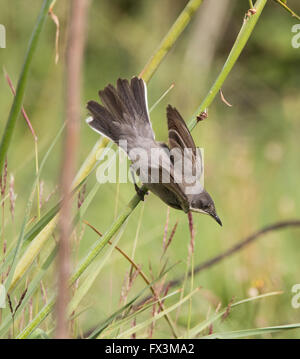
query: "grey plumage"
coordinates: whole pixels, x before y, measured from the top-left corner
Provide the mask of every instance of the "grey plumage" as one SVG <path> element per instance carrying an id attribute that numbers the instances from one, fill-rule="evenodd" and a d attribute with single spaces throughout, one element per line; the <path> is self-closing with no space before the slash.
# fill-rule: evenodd
<path id="1" fill-rule="evenodd" d="M 109 138 L 126 151 L 133 164 L 133 168 L 138 169 L 138 175 L 148 188 L 170 206 L 185 212 L 192 211 L 209 214 L 220 224 L 222 223 L 216 213 L 214 203 L 210 196 L 201 185 L 200 178 L 202 171 L 202 159 L 197 154 L 197 150 L 192 137 L 183 119 L 177 110 L 169 105 L 167 111 L 169 142 L 169 146 L 156 141 L 150 121 L 148 110 L 146 85 L 142 79 L 133 76 L 129 84 L 129 80 L 118 79 L 116 88 L 110 84 L 98 93 L 103 105 L 93 101 L 88 102 L 87 107 L 92 116 L 88 123 L 94 130 Z M 176 156 L 171 156 L 169 150 L 185 154 L 187 149 L 191 150 L 186 157 L 187 176 L 185 173 L 182 182 L 177 182 L 176 178 L 180 173 L 176 173 Z M 135 148 L 142 149 L 147 155 L 147 159 L 138 161 L 134 153 Z M 160 150 L 157 157 L 153 156 L 152 149 Z M 167 174 L 170 179 L 169 183 L 161 180 Z M 159 180 L 153 179 L 153 173 L 158 173 Z M 188 183 L 188 179 L 192 178 L 196 173 L 194 182 Z M 123 142 L 126 141 L 126 148 Z"/>
<path id="2" fill-rule="evenodd" d="M 109 138 L 119 145 L 119 141 L 126 140 L 128 143 L 128 151 L 138 146 L 144 146 L 144 139 L 147 142 L 155 141 L 153 132 L 148 113 L 147 104 L 145 97 L 145 93 L 146 89 L 143 80 L 135 77 L 130 81 L 119 79 L 117 81 L 117 87 L 115 88 L 110 84 L 103 90 L 98 92 L 104 106 L 94 101 L 88 101 L 87 108 L 93 116 L 92 121 L 88 123 L 92 128 Z"/>

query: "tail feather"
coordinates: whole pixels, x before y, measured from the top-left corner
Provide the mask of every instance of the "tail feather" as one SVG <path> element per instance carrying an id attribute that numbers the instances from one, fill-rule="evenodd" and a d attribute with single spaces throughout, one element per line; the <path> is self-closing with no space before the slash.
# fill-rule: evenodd
<path id="1" fill-rule="evenodd" d="M 87 105 L 87 108 L 92 115 L 92 118 L 87 118 L 87 123 L 96 131 L 108 137 L 115 142 L 118 140 L 115 135 L 116 131 L 115 125 L 113 117 L 109 111 L 98 103 L 94 101 L 89 101 Z"/>
<path id="2" fill-rule="evenodd" d="M 131 88 L 135 99 L 138 105 L 142 112 L 142 115 L 147 119 L 151 127 L 151 125 L 148 112 L 147 95 L 147 91 L 146 86 L 143 80 L 136 77 L 133 77 L 131 81 Z"/>
<path id="3" fill-rule="evenodd" d="M 106 86 L 103 90 L 99 91 L 99 96 L 103 104 L 103 106 L 94 101 L 89 101 L 87 107 L 92 116 L 88 123 L 92 128 L 109 138 L 118 144 L 120 140 L 127 140 L 129 144 L 139 143 L 146 139 L 154 140 L 154 134 L 151 125 L 148 113 L 146 87 L 142 79 L 135 77 L 131 81 L 118 79 L 116 88 L 111 85 Z"/>
<path id="4" fill-rule="evenodd" d="M 128 80 L 124 80 L 118 79 L 117 82 L 117 91 L 119 96 L 125 105 L 129 115 L 133 118 L 135 119 L 140 112 L 141 114 L 141 111 L 134 97 L 134 95 L 130 86 Z"/>
<path id="5" fill-rule="evenodd" d="M 102 102 L 107 109 L 112 115 L 115 119 L 116 121 L 121 122 L 123 121 L 123 113 L 124 113 L 126 109 L 123 103 L 119 97 L 117 92 L 115 88 L 110 84 L 103 89 L 105 90 L 99 91 L 99 96 L 102 101 Z"/>

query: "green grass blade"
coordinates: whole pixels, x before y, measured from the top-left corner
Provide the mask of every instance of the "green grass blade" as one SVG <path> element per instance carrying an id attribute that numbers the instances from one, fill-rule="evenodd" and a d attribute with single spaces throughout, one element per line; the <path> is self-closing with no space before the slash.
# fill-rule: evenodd
<path id="1" fill-rule="evenodd" d="M 33 280 L 31 280 L 29 285 L 25 296 L 18 310 L 15 315 L 15 320 L 17 319 L 22 312 L 23 308 L 24 309 L 28 302 L 39 286 L 42 279 L 47 272 L 56 255 L 57 251 L 57 247 L 55 247 L 51 252 L 39 270 L 37 275 L 35 276 Z M 9 330 L 9 328 L 12 323 L 12 318 L 10 314 L 8 314 L 3 321 L 0 327 L 0 337 L 4 337 L 2 336 Z"/>
<path id="2" fill-rule="evenodd" d="M 249 337 L 267 334 L 271 334 L 273 333 L 285 331 L 285 330 L 298 329 L 300 328 L 300 323 L 296 323 L 292 324 L 276 326 L 259 328 L 254 329 L 250 329 L 235 331 L 220 333 L 216 333 L 206 336 L 202 337 L 201 339 L 232 339 Z"/>
<path id="3" fill-rule="evenodd" d="M 223 316 L 227 309 L 228 308 L 226 308 L 221 311 L 220 312 L 213 315 L 211 317 L 200 323 L 191 329 L 189 331 L 189 338 L 193 338 L 195 337 L 217 320 Z M 236 302 L 231 305 L 231 308 L 257 300 L 265 298 L 271 296 L 282 294 L 282 292 L 271 292 L 269 293 L 264 294 L 254 297 L 246 298 L 246 299 Z"/>
<path id="4" fill-rule="evenodd" d="M 29 339 L 51 339 L 46 332 L 45 333 L 42 329 L 38 328 L 33 332 L 32 332 L 30 336 L 29 335 Z"/>
<path id="5" fill-rule="evenodd" d="M 48 223 L 53 217 L 53 216 L 58 208 L 60 203 L 51 208 L 24 236 L 24 241 L 31 241 Z M 38 181 L 38 176 L 40 177 L 41 172 L 47 159 L 55 146 L 61 135 L 65 126 L 66 125 L 63 125 L 55 137 L 51 144 L 42 161 L 40 170 L 36 175 L 35 183 L 35 186 Z M 0 272 L 4 272 L 5 268 L 7 268 L 14 255 L 14 251 L 9 251 L 6 255 L 5 259 L 2 263 L 0 267 Z"/>
<path id="6" fill-rule="evenodd" d="M 24 236 L 24 240 L 25 242 L 29 242 L 33 240 L 40 232 L 52 219 L 58 212 L 62 201 L 58 201 L 60 202 L 55 205 L 41 217 L 41 219 L 36 223 L 33 226 Z"/>
<path id="7" fill-rule="evenodd" d="M 30 258 L 29 259 L 26 257 L 26 252 L 22 258 L 25 258 L 24 262 L 18 265 L 18 270 L 14 278 L 12 283 L 11 288 L 14 288 L 19 279 L 23 277 L 22 276 L 26 271 L 35 258 L 31 251 L 29 245 L 28 249 Z M 97 192 L 101 184 L 97 183 L 95 185 L 86 198 L 78 213 L 76 214 L 74 219 L 73 220 L 73 226 L 75 226 L 78 222 L 81 216 L 83 216 L 93 199 Z"/>
<path id="8" fill-rule="evenodd" d="M 179 289 L 172 292 L 163 297 L 145 305 L 144 305 L 138 310 L 122 319 L 118 320 L 118 321 L 111 324 L 107 330 L 108 332 L 119 328 L 124 325 L 128 324 L 129 322 L 135 318 L 140 314 L 150 308 L 155 304 L 159 303 L 161 300 L 161 302 L 165 302 L 165 300 L 179 293 L 180 293 L 180 289 Z"/>
<path id="9" fill-rule="evenodd" d="M 9 274 L 5 282 L 5 286 L 8 292 L 10 291 L 15 283 L 13 280 L 15 272 L 17 265 L 17 261 L 21 247 L 22 246 L 25 233 L 26 224 L 28 223 L 34 195 L 36 184 L 44 167 L 47 160 L 51 152 L 55 146 L 63 131 L 65 125 L 63 125 L 50 146 L 44 157 L 42 161 L 38 172 L 32 185 L 32 187 L 28 202 L 26 208 L 23 222 L 19 236 L 16 247 L 14 251 L 13 257 L 10 269 Z"/>
<path id="10" fill-rule="evenodd" d="M 46 318 L 47 316 L 52 310 L 54 306 L 55 302 L 55 296 L 53 296 L 47 305 L 46 305 L 42 308 L 38 314 L 27 326 L 18 337 L 21 338 L 25 338 L 38 326 L 40 322 Z M 86 198 L 80 209 L 81 217 L 85 212 L 92 201 L 98 190 L 101 184 L 97 183 L 95 185 Z M 80 218 L 80 216 L 76 215 L 74 221 L 74 226 Z M 73 282 L 69 282 L 71 286 L 75 281 L 75 280 Z"/>
<path id="11" fill-rule="evenodd" d="M 117 318 L 128 308 L 140 297 L 142 296 L 144 292 L 152 286 L 173 268 L 176 264 L 168 268 L 167 270 L 160 274 L 160 276 L 143 288 L 141 292 L 140 292 L 130 301 L 121 308 L 119 309 L 110 316 L 102 323 L 96 328 L 88 338 L 89 339 L 94 339 L 98 337 L 102 332 L 105 329 Z"/>
<path id="12" fill-rule="evenodd" d="M 57 225 L 58 221 L 58 214 L 56 214 L 41 231 L 37 234 L 28 247 L 25 252 L 22 256 L 17 266 L 15 275 L 12 281 L 12 288 L 17 283 L 32 263 L 42 248 L 48 240 L 55 229 Z M 91 157 L 96 157 L 94 162 L 91 158 L 88 162 L 90 163 L 89 167 L 89 171 L 80 171 L 83 177 L 77 177 L 73 184 L 73 188 L 78 189 L 80 186 L 92 172 L 95 168 L 97 161 L 101 161 L 101 154 L 103 154 L 103 150 L 109 146 L 105 147 L 102 147 L 95 151 Z M 89 162 L 93 162 L 93 165 Z"/>
<path id="13" fill-rule="evenodd" d="M 53 295 L 50 299 L 48 303 L 43 307 L 37 315 L 16 338 L 17 339 L 23 339 L 28 338 L 28 337 L 34 330 L 48 315 L 53 309 L 55 304 L 55 295 Z"/>
<path id="14" fill-rule="evenodd" d="M 27 338 L 34 329 L 48 316 L 53 309 L 55 304 L 55 300 L 56 298 L 54 294 L 49 301 L 26 327 L 17 337 L 17 339 L 23 339 Z M 174 267 L 177 263 L 176 264 L 167 269 L 165 272 L 161 273 L 161 275 L 155 280 L 142 290 L 135 298 L 131 304 L 141 296 L 147 288 L 148 288 L 161 278 Z M 73 275 L 74 281 L 70 280 L 70 285 L 74 284 L 75 280 L 77 280 L 78 279 L 80 275 Z M 111 316 L 112 320 L 118 315 L 116 314 Z M 120 313 L 122 313 L 122 311 L 128 307 L 127 305 L 126 308 L 124 306 L 123 309 Z"/>
<path id="15" fill-rule="evenodd" d="M 38 41 L 50 7 L 52 0 L 44 0 L 43 4 L 30 40 L 24 62 L 17 86 L 16 92 L 6 125 L 2 138 L 0 145 L 0 173 L 2 173 L 3 166 L 13 133 L 15 127 L 16 121 L 20 113 L 22 105 L 25 92 L 25 89 L 28 77 L 30 66 L 32 62 L 33 56 L 36 50 Z"/>
<path id="16" fill-rule="evenodd" d="M 123 230 L 121 230 L 117 237 L 101 259 L 100 263 L 95 261 L 90 267 L 85 278 L 82 283 L 76 291 L 69 304 L 68 313 L 69 316 L 76 310 L 81 301 L 87 294 L 103 268 L 110 257 L 112 253 L 123 234 L 125 229 L 126 223 L 125 224 Z"/>
<path id="17" fill-rule="evenodd" d="M 135 326 L 121 333 L 117 336 L 118 339 L 124 337 L 128 338 L 131 334 L 135 333 L 140 330 L 150 325 L 153 321 L 157 321 L 158 320 L 165 315 L 171 312 L 183 304 L 189 299 L 197 292 L 199 291 L 199 288 L 197 288 L 191 292 L 186 296 L 173 305 L 167 308 L 154 316 Z"/>
<path id="18" fill-rule="evenodd" d="M 33 240 L 45 227 L 55 216 L 59 211 L 62 202 L 61 200 L 51 208 L 43 215 L 39 221 L 35 223 L 31 229 L 24 235 L 24 240 L 25 242 L 29 242 Z M 87 178 L 86 178 L 76 186 L 72 192 L 73 196 L 85 182 L 86 184 Z"/>

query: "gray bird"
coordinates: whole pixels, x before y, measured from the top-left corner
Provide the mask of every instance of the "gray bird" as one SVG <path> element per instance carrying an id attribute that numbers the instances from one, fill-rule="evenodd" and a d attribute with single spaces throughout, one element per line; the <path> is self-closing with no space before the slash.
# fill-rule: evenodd
<path id="1" fill-rule="evenodd" d="M 126 152 L 132 163 L 132 167 L 149 190 L 155 194 L 168 205 L 176 209 L 182 210 L 186 213 L 190 211 L 207 214 L 214 218 L 218 224 L 223 225 L 217 214 L 213 200 L 200 183 L 200 177 L 203 172 L 201 155 L 196 147 L 192 137 L 182 117 L 176 109 L 168 105 L 167 112 L 169 145 L 156 141 L 149 117 L 147 98 L 147 89 L 143 80 L 137 77 L 133 77 L 130 82 L 125 79 L 118 79 L 116 88 L 110 84 L 100 91 L 99 95 L 103 105 L 93 101 L 88 101 L 87 108 L 92 116 L 87 121 L 88 125 L 97 132 L 113 141 Z M 145 193 L 135 184 L 135 189 L 143 201 Z"/>

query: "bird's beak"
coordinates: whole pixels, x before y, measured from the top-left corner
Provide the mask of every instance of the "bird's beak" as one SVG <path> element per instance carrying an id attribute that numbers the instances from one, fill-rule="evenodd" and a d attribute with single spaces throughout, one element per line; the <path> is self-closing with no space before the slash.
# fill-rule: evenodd
<path id="1" fill-rule="evenodd" d="M 222 226 L 222 222 L 218 216 L 217 214 L 211 214 L 211 217 L 221 226 Z"/>

